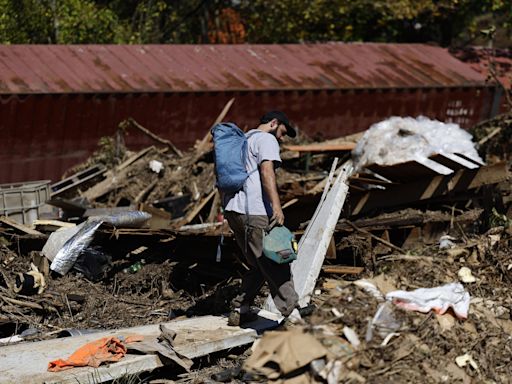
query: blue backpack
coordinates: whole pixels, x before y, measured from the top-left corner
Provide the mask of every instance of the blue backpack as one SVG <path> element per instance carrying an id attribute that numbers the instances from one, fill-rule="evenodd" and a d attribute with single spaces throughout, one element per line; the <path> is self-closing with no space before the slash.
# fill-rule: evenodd
<path id="1" fill-rule="evenodd" d="M 248 148 L 247 137 L 243 131 L 233 123 L 220 123 L 211 128 L 211 133 L 213 137 L 214 149 L 215 170 L 217 181 L 217 186 L 222 192 L 229 193 L 237 192 L 243 189 L 245 181 L 249 177 L 249 173 L 246 169 L 246 160 L 248 152 Z"/>

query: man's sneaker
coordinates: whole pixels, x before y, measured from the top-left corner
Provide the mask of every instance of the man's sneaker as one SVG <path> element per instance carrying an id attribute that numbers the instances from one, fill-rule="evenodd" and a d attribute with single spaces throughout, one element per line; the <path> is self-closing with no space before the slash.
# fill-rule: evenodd
<path id="1" fill-rule="evenodd" d="M 228 320 L 228 325 L 231 326 L 240 326 L 242 325 L 258 319 L 258 315 L 255 313 L 251 311 L 240 313 L 239 311 L 233 310 L 232 310 L 229 315 Z"/>
<path id="2" fill-rule="evenodd" d="M 317 307 L 313 304 L 310 304 L 306 306 L 301 308 L 298 308 L 299 313 L 301 316 L 302 317 L 308 316 L 312 314 L 316 308 Z"/>

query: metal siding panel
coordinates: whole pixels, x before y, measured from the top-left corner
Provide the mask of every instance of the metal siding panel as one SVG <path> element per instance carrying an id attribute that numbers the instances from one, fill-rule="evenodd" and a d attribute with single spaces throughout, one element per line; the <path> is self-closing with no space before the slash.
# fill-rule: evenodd
<path id="1" fill-rule="evenodd" d="M 0 141 L 0 182 L 13 182 L 48 178 L 57 181 L 64 171 L 89 156 L 97 147 L 98 140 L 103 136 L 113 136 L 120 121 L 130 116 L 134 117 L 138 122 L 162 137 L 170 139 L 181 148 L 186 148 L 204 136 L 221 109 L 232 96 L 236 100 L 226 119 L 248 128 L 254 127 L 263 113 L 271 109 L 283 109 L 301 130 L 316 139 L 328 139 L 365 130 L 372 124 L 391 116 L 416 116 L 420 114 L 441 120 L 458 122 L 466 128 L 488 117 L 492 94 L 488 88 L 475 89 L 469 88 L 447 89 L 434 89 L 355 91 L 312 91 L 232 92 L 93 95 L 30 95 L 23 98 L 13 97 L 0 99 L 0 117 L 7 117 L 0 122 L 1 131 L 10 139 Z M 126 141 L 130 149 L 137 149 L 154 143 L 145 136 L 134 131 L 130 131 Z"/>

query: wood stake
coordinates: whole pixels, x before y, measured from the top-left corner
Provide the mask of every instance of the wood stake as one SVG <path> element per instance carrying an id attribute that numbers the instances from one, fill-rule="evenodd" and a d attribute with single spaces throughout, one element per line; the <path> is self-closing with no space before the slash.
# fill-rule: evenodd
<path id="1" fill-rule="evenodd" d="M 181 152 L 170 140 L 164 139 L 158 136 L 150 131 L 146 128 L 141 125 L 132 118 L 131 117 L 126 120 L 120 123 L 120 127 L 124 129 L 130 124 L 130 125 L 139 130 L 154 140 L 158 142 L 168 146 L 178 157 L 182 158 L 184 156 Z"/>
<path id="2" fill-rule="evenodd" d="M 368 235 L 372 238 L 379 242 L 392 248 L 393 249 L 403 253 L 403 250 L 399 247 L 369 232 L 356 226 L 356 225 L 351 222 L 347 220 L 346 222 L 353 228 L 361 233 Z"/>
<path id="3" fill-rule="evenodd" d="M 184 219 L 180 222 L 179 227 L 186 225 L 191 222 L 204 207 L 216 193 L 216 190 L 213 190 L 210 194 L 201 201 Z"/>
<path id="4" fill-rule="evenodd" d="M 363 272 L 365 268 L 361 267 L 349 266 L 329 265 L 325 265 L 323 266 L 322 267 L 322 271 L 327 273 L 342 274 L 359 274 Z"/>
<path id="5" fill-rule="evenodd" d="M 3 300 L 8 302 L 8 303 L 17 305 L 21 306 L 30 307 L 28 308 L 38 309 L 42 310 L 44 308 L 39 304 L 30 302 L 22 301 L 3 296 L 0 296 Z"/>

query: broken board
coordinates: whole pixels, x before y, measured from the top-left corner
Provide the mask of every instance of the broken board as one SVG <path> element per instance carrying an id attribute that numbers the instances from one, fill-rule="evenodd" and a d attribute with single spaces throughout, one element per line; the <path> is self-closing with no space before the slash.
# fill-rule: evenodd
<path id="1" fill-rule="evenodd" d="M 299 248 L 296 260 L 292 263 L 291 267 L 295 289 L 299 297 L 299 305 L 302 307 L 308 305 L 322 267 L 327 250 L 334 232 L 335 227 L 338 220 L 348 192 L 348 185 L 347 181 L 353 171 L 352 161 L 348 160 L 341 168 L 331 188 L 328 182 L 324 193 L 326 198 L 321 200 L 316 211 L 299 243 Z M 266 301 L 264 309 L 275 313 L 279 313 L 270 296 Z"/>
<path id="2" fill-rule="evenodd" d="M 47 372 L 48 363 L 59 358 L 66 359 L 76 350 L 85 344 L 104 337 L 137 335 L 150 336 L 158 336 L 160 333 L 158 324 L 123 329 L 103 331 L 75 337 L 69 337 L 37 342 L 31 342 L 7 346 L 0 348 L 0 383 L 15 383 L 19 384 L 38 383 L 98 383 L 113 380 L 120 377 L 145 371 L 150 371 L 163 365 L 157 355 L 137 355 L 127 354 L 120 362 L 103 365 L 97 368 L 87 367 L 74 368 L 59 372 Z M 190 358 L 196 358 L 215 352 L 251 343 L 257 338 L 256 330 L 228 326 L 226 318 L 214 316 L 206 316 L 169 322 L 164 325 L 177 333 L 174 345 L 176 351 Z"/>

